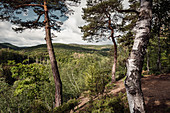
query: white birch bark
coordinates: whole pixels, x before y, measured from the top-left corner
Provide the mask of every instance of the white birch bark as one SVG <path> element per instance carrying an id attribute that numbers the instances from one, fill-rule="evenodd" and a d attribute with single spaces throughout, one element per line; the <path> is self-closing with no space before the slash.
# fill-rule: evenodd
<path id="1" fill-rule="evenodd" d="M 136 33 L 134 42 L 132 50 L 127 63 L 127 76 L 125 82 L 125 84 L 127 95 L 130 111 L 132 113 L 145 113 L 144 104 L 145 106 L 143 95 L 141 88 L 141 83 L 140 78 L 141 80 L 141 75 L 144 59 L 144 54 L 145 56 L 148 40 L 149 42 L 150 33 L 152 10 L 151 8 L 152 0 L 140 0 L 140 12 L 138 21 L 137 21 L 135 29 Z"/>

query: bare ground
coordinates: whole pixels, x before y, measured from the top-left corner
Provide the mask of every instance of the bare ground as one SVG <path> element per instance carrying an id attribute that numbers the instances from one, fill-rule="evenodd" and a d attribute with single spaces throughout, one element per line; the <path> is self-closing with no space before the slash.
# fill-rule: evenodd
<path id="1" fill-rule="evenodd" d="M 160 75 L 156 76 L 152 75 L 146 76 L 141 80 L 142 84 L 142 89 L 144 96 L 146 112 L 149 113 L 170 113 L 170 74 L 166 74 L 164 75 Z M 112 94 L 116 95 L 120 92 L 125 92 L 124 81 L 122 80 L 115 82 L 116 86 L 116 88 L 115 88 L 108 93 L 106 94 Z M 80 104 L 76 108 L 75 112 L 80 112 L 78 111 L 83 109 L 86 105 L 89 101 L 90 99 L 87 97 L 82 96 L 78 99 L 80 99 Z"/>
<path id="2" fill-rule="evenodd" d="M 144 96 L 144 98 L 146 106 L 145 108 L 146 108 L 147 113 L 170 113 L 170 74 L 165 74 L 167 75 L 162 75 L 154 76 L 154 75 L 142 78 L 142 89 Z"/>

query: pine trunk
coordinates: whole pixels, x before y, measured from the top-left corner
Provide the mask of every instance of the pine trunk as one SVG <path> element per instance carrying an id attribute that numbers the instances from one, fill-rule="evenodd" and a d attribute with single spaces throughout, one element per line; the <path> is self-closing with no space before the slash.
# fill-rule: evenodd
<path id="1" fill-rule="evenodd" d="M 48 11 L 47 5 L 46 1 L 48 0 L 44 0 L 44 4 L 45 16 L 45 28 L 46 36 L 45 40 L 46 40 L 47 47 L 49 54 L 51 65 L 53 75 L 55 83 L 55 107 L 57 107 L 61 105 L 62 103 L 62 83 L 60 77 L 58 68 L 56 59 L 55 58 L 54 50 L 53 47 L 51 37 L 51 31 L 49 22 Z"/>
<path id="2" fill-rule="evenodd" d="M 158 41 L 158 52 L 157 65 L 157 70 L 160 71 L 161 71 L 161 47 L 160 36 L 160 32 L 159 34 L 160 30 L 160 26 L 159 24 L 158 35 L 157 33 L 158 37 L 157 35 Z"/>
<path id="3" fill-rule="evenodd" d="M 150 34 L 151 22 L 152 10 L 151 8 L 152 4 L 152 0 L 140 0 L 140 11 L 139 18 L 136 24 L 136 33 L 132 50 L 127 63 L 127 76 L 125 80 L 125 84 L 127 95 L 130 111 L 132 113 L 145 113 L 144 104 L 145 106 L 143 95 L 141 88 L 141 74 L 144 60 L 144 56 L 146 53 L 147 43 L 148 45 Z"/>
<path id="4" fill-rule="evenodd" d="M 146 52 L 147 50 L 147 74 L 148 74 L 150 70 L 149 66 L 150 68 L 150 63 L 149 54 L 149 50 L 147 48 Z"/>
<path id="5" fill-rule="evenodd" d="M 117 57 L 117 45 L 115 41 L 114 37 L 112 37 L 112 41 L 114 45 L 114 61 L 112 69 L 112 79 L 111 83 L 114 83 L 116 81 L 116 77 L 115 76 L 116 71 Z"/>

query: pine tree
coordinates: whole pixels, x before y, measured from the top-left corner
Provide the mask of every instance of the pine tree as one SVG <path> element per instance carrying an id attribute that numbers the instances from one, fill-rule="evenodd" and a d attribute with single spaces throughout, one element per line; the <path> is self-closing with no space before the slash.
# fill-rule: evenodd
<path id="1" fill-rule="evenodd" d="M 152 33 L 154 37 L 157 37 L 157 42 L 158 50 L 157 53 L 158 51 L 157 55 L 158 53 L 157 62 L 157 70 L 160 71 L 161 71 L 161 36 L 165 36 L 166 35 L 165 32 L 169 31 L 169 25 L 170 25 L 169 23 L 170 19 L 169 15 L 170 11 L 170 1 L 168 0 L 154 0 L 153 3 L 154 1 L 153 6 L 153 19 L 152 24 L 153 22 L 152 30 L 153 28 L 152 32 L 154 33 Z"/>
<path id="2" fill-rule="evenodd" d="M 88 3 L 89 7 L 83 9 L 84 15 L 83 14 L 83 19 L 86 20 L 87 24 L 82 27 L 80 27 L 82 32 L 84 33 L 83 38 L 83 40 L 92 41 L 96 40 L 95 41 L 97 42 L 108 39 L 112 38 L 111 39 L 114 45 L 114 61 L 112 69 L 112 83 L 116 81 L 115 76 L 117 60 L 117 47 L 116 38 L 119 36 L 116 36 L 115 32 L 118 31 L 121 26 L 121 21 L 122 15 L 117 12 L 117 10 L 121 10 L 122 8 L 121 2 L 118 0 L 113 0 L 103 1 L 101 0 L 100 2 L 90 1 Z"/>
<path id="3" fill-rule="evenodd" d="M 135 27 L 137 19 L 139 12 L 138 14 L 139 2 L 136 0 L 129 0 L 129 7 L 130 8 L 121 10 L 118 12 L 122 12 L 124 16 L 123 20 L 124 22 L 124 24 L 122 28 L 121 29 L 122 33 L 123 31 L 123 36 L 119 38 L 118 39 L 118 43 L 122 46 L 127 47 L 130 54 L 131 49 L 133 45 L 134 39 L 134 32 L 133 28 Z"/>
<path id="4" fill-rule="evenodd" d="M 61 0 L 56 1 L 56 0 L 11 0 L 1 0 L 0 3 L 1 8 L 0 9 L 0 19 L 3 20 L 8 21 L 18 26 L 18 27 L 12 29 L 15 30 L 17 32 L 21 32 L 26 29 L 37 29 L 43 27 L 45 27 L 45 38 L 49 55 L 51 63 L 51 66 L 55 83 L 55 105 L 56 107 L 62 104 L 62 85 L 58 68 L 57 63 L 55 56 L 53 47 L 52 42 L 51 29 L 53 29 L 59 31 L 60 31 L 60 26 L 62 22 L 59 19 L 63 16 L 65 16 L 65 14 L 68 10 L 66 4 Z M 29 20 L 20 19 L 17 15 L 23 13 L 23 12 L 27 13 L 28 10 L 32 10 L 37 17 L 37 19 Z M 60 11 L 61 14 L 55 14 L 56 12 L 54 11 Z M 44 20 L 41 19 L 41 17 L 44 17 Z M 50 15 L 49 13 L 50 11 Z"/>

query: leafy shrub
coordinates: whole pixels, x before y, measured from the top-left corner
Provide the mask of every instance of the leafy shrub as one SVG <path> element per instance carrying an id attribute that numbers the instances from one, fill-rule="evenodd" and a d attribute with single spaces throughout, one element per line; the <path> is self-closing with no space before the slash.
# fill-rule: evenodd
<path id="1" fill-rule="evenodd" d="M 79 101 L 80 100 L 72 99 L 70 100 L 66 103 L 62 103 L 64 104 L 58 107 L 54 108 L 54 113 L 70 113 L 71 110 L 75 108 L 74 107 L 78 105 Z"/>
<path id="2" fill-rule="evenodd" d="M 97 63 L 90 65 L 84 74 L 85 74 L 86 78 L 85 77 L 85 82 L 87 90 L 91 91 L 90 92 L 90 96 L 91 95 L 93 96 L 97 94 L 98 96 L 99 92 L 101 95 L 104 91 L 106 85 L 110 80 L 111 79 L 108 75 L 109 71 L 108 73 L 105 69 L 104 71 L 104 67 L 99 67 L 99 64 Z"/>
<path id="3" fill-rule="evenodd" d="M 117 81 L 125 77 L 125 73 L 124 70 L 119 70 L 121 71 L 116 71 L 116 81 Z"/>
<path id="4" fill-rule="evenodd" d="M 121 93 L 120 92 L 119 96 L 114 97 L 110 96 L 112 97 L 107 97 L 100 100 L 96 100 L 92 102 L 89 106 L 90 107 L 88 107 L 81 112 L 90 113 L 129 113 L 129 112 L 126 95 L 125 95 Z"/>
<path id="5" fill-rule="evenodd" d="M 112 89 L 117 85 L 113 83 L 111 83 L 113 84 L 109 83 L 104 87 L 107 89 Z"/>
<path id="6" fill-rule="evenodd" d="M 25 112 L 26 113 L 50 113 L 49 109 L 47 107 L 43 102 L 39 100 L 35 100 Z"/>

